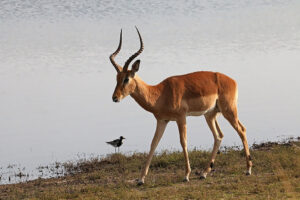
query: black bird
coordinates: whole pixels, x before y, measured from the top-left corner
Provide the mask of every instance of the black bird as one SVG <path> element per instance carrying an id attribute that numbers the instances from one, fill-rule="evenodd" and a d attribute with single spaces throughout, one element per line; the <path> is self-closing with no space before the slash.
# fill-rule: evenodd
<path id="1" fill-rule="evenodd" d="M 118 153 L 119 151 L 119 147 L 123 144 L 122 140 L 124 139 L 126 139 L 122 136 L 121 135 L 119 139 L 116 139 L 112 141 L 106 142 L 106 143 L 111 145 L 115 147 L 115 154 L 116 152 L 116 148 L 118 148 Z"/>

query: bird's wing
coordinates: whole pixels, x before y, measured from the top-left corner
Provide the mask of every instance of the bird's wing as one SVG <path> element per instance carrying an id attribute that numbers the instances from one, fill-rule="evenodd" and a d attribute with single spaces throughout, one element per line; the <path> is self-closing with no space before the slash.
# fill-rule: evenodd
<path id="1" fill-rule="evenodd" d="M 119 141 L 119 139 L 116 139 L 111 142 L 115 143 L 118 143 Z"/>
<path id="2" fill-rule="evenodd" d="M 108 142 L 105 143 L 110 144 L 114 146 L 118 144 L 119 143 L 119 139 L 118 139 Z"/>

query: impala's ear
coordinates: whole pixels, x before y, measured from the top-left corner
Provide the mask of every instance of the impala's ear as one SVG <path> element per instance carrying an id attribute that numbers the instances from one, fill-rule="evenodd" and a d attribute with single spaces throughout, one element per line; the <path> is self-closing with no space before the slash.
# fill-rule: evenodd
<path id="1" fill-rule="evenodd" d="M 134 75 L 139 69 L 140 64 L 140 60 L 137 60 L 133 63 L 132 67 L 132 71 L 133 75 L 134 77 Z"/>

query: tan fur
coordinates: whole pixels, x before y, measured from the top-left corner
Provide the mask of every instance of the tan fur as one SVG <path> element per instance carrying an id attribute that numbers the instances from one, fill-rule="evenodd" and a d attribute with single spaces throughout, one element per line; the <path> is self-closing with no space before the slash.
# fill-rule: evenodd
<path id="1" fill-rule="evenodd" d="M 246 136 L 246 129 L 239 120 L 237 114 L 237 96 L 238 92 L 236 82 L 228 76 L 217 72 L 201 71 L 178 76 L 174 76 L 167 78 L 157 85 L 152 86 L 147 84 L 140 78 L 136 74 L 139 68 L 140 61 L 138 60 L 133 65 L 132 70 L 122 69 L 120 66 L 117 71 L 117 84 L 113 94 L 113 101 L 119 101 L 129 95 L 143 108 L 153 114 L 157 121 L 157 125 L 154 137 L 151 144 L 151 148 L 144 168 L 141 173 L 139 184 L 143 184 L 146 176 L 155 150 L 169 121 L 176 121 L 180 136 L 180 140 L 183 150 L 186 163 L 186 169 L 185 180 L 189 182 L 189 176 L 191 172 L 188 155 L 187 144 L 186 117 L 204 115 L 208 125 L 212 132 L 214 137 L 214 145 L 210 161 L 207 168 L 203 173 L 203 179 L 210 172 L 214 162 L 223 137 L 224 136 L 216 120 L 218 113 L 221 113 L 230 123 L 238 133 L 243 143 L 246 155 L 247 169 L 247 174 L 251 174 L 251 168 L 252 164 Z M 140 34 L 141 48 L 134 56 L 142 52 L 143 46 L 142 40 Z M 126 78 L 130 79 L 127 83 L 123 83 Z M 133 60 L 133 56 L 129 59 Z M 117 64 L 112 62 L 114 66 Z"/>

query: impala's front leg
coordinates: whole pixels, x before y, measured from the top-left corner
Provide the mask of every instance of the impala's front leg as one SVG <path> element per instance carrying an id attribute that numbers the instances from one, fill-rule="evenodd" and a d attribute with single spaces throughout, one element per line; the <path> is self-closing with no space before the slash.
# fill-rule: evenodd
<path id="1" fill-rule="evenodd" d="M 138 181 L 138 185 L 142 185 L 144 182 L 145 176 L 147 175 L 150 164 L 155 150 L 165 130 L 166 126 L 168 122 L 169 121 L 163 120 L 157 120 L 157 124 L 155 134 L 154 136 L 151 144 L 151 148 L 148 156 L 147 159 L 144 169 L 142 170 L 140 179 Z"/>
<path id="2" fill-rule="evenodd" d="M 179 131 L 180 137 L 180 141 L 182 146 L 185 159 L 186 165 L 186 172 L 185 176 L 184 181 L 189 181 L 189 178 L 191 171 L 188 155 L 187 146 L 187 135 L 186 122 L 186 118 L 184 117 L 180 118 L 182 119 L 177 120 L 177 123 Z"/>

